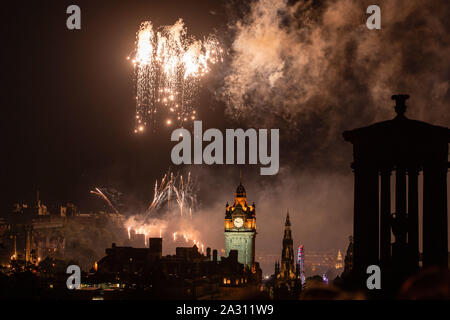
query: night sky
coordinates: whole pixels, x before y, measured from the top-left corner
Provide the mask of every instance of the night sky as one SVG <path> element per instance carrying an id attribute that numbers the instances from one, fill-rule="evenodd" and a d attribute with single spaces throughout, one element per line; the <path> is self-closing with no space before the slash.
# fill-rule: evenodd
<path id="1" fill-rule="evenodd" d="M 139 192 L 144 183 L 158 178 L 165 171 L 170 160 L 170 131 L 164 128 L 155 135 L 134 136 L 134 103 L 133 68 L 126 59 L 134 47 L 135 35 L 141 21 L 151 19 L 155 25 L 172 24 L 181 16 L 189 27 L 189 32 L 200 37 L 225 26 L 222 7 L 219 1 L 172 1 L 109 1 L 78 1 L 82 14 L 82 29 L 70 32 L 66 27 L 66 7 L 73 3 L 69 1 L 36 1 L 26 5 L 22 3 L 10 8 L 11 22 L 7 27 L 11 37 L 11 43 L 8 49 L 11 72 L 8 76 L 7 105 L 4 116 L 8 147 L 5 181 L 7 186 L 5 197 L 8 201 L 27 200 L 39 189 L 43 199 L 63 201 L 85 201 L 89 186 L 115 184 L 120 180 L 121 186 Z"/>
<path id="2" fill-rule="evenodd" d="M 2 149 L 2 207 L 7 211 L 14 202 L 35 200 L 35 190 L 40 190 L 41 198 L 48 203 L 74 202 L 84 211 L 100 209 L 104 204 L 88 193 L 95 186 L 116 188 L 125 194 L 129 205 L 128 215 L 151 199 L 153 183 L 170 168 L 170 134 L 174 128 L 160 127 L 153 133 L 134 135 L 135 111 L 133 69 L 126 57 L 133 51 L 137 29 L 142 21 L 149 20 L 156 26 L 173 24 L 179 17 L 184 20 L 189 33 L 199 38 L 216 32 L 227 52 L 224 62 L 205 79 L 199 98 L 198 111 L 204 128 L 280 128 L 280 174 L 272 177 L 260 177 L 259 166 L 195 166 L 190 169 L 198 179 L 200 207 L 198 225 L 212 247 L 223 247 L 223 218 L 226 201 L 231 202 L 242 168 L 249 201 L 257 203 L 258 236 L 257 252 L 271 254 L 279 254 L 285 211 L 290 208 L 295 246 L 300 240 L 308 250 L 345 250 L 352 230 L 353 186 L 351 169 L 352 149 L 342 138 L 343 131 L 394 117 L 391 94 L 406 93 L 411 95 L 406 116 L 442 126 L 450 126 L 449 102 L 450 8 L 448 1 L 377 1 L 382 9 L 382 30 L 369 31 L 365 26 L 368 1 L 285 1 L 281 0 L 237 1 L 198 0 L 192 1 L 80 1 L 39 1 L 9 4 L 4 10 L 3 68 L 4 72 L 2 127 L 6 141 Z M 66 27 L 66 7 L 73 3 L 81 7 L 81 30 L 69 31 Z"/>

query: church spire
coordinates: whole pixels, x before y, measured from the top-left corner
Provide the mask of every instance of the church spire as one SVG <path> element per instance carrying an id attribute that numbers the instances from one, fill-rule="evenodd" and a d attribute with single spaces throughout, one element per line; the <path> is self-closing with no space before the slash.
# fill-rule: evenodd
<path id="1" fill-rule="evenodd" d="M 293 242 L 291 228 L 291 224 L 289 214 L 289 210 L 287 210 L 285 226 L 283 241 L 283 247 L 281 257 L 281 264 L 280 269 L 285 275 L 284 277 L 292 279 L 295 277 L 295 266 L 294 261 Z"/>
<path id="2" fill-rule="evenodd" d="M 289 217 L 289 209 L 287 209 L 287 214 L 286 219 L 285 226 L 291 226 L 290 220 Z"/>
<path id="3" fill-rule="evenodd" d="M 287 210 L 286 220 L 285 223 L 284 240 L 287 240 L 292 241 L 291 226 L 291 224 L 289 214 L 289 210 Z"/>
<path id="4" fill-rule="evenodd" d="M 242 202 L 241 204 L 242 206 L 246 206 L 246 200 L 245 202 L 246 196 L 246 192 L 244 187 L 242 184 L 242 169 L 240 172 L 240 183 L 237 188 L 235 193 L 236 201 L 237 203 Z M 244 200 L 243 201 L 239 201 L 240 198 Z"/>

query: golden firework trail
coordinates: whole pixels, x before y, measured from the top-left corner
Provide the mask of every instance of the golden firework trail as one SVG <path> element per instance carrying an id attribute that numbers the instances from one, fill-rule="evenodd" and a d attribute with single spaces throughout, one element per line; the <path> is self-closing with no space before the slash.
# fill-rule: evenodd
<path id="1" fill-rule="evenodd" d="M 177 224 L 176 231 L 171 233 L 170 237 L 175 242 L 180 239 L 183 239 L 185 243 L 190 243 L 196 245 L 203 254 L 205 245 L 199 241 L 199 234 L 192 225 L 192 212 L 195 208 L 196 204 L 196 196 L 197 186 L 190 173 L 187 174 L 186 179 L 180 174 L 175 174 L 170 171 L 159 181 L 156 179 L 153 190 L 153 199 L 143 214 L 130 217 L 126 223 L 129 239 L 134 234 L 141 234 L 145 235 L 145 245 L 149 236 L 155 236 L 159 235 L 161 237 L 165 234 L 168 228 L 167 221 L 153 214 L 158 208 L 167 203 L 167 207 L 170 211 L 170 202 L 173 196 L 177 204 L 179 215 L 180 223 Z M 189 216 L 184 214 L 185 210 L 189 212 Z"/>
<path id="2" fill-rule="evenodd" d="M 133 58 L 128 57 L 134 65 L 136 81 L 136 96 L 135 133 L 142 133 L 149 125 L 154 127 L 157 117 L 163 117 L 167 126 L 177 124 L 182 126 L 188 122 L 196 119 L 196 111 L 194 107 L 200 86 L 200 81 L 210 70 L 212 65 L 223 61 L 223 51 L 217 38 L 211 34 L 202 41 L 187 36 L 187 30 L 181 18 L 175 24 L 155 29 L 150 21 L 143 22 L 137 32 L 135 53 Z"/>
<path id="3" fill-rule="evenodd" d="M 96 191 L 92 190 L 91 189 L 90 193 L 96 195 L 100 197 L 112 208 L 115 213 L 119 214 L 119 212 L 114 206 L 107 196 L 106 196 L 104 192 L 101 191 L 101 189 L 96 187 L 95 190 Z"/>
<path id="4" fill-rule="evenodd" d="M 161 180 L 161 181 L 158 185 L 158 180 L 155 181 L 153 199 L 149 205 L 144 215 L 144 221 L 149 217 L 154 210 L 158 208 L 167 201 L 168 208 L 170 209 L 170 203 L 172 195 L 173 194 L 178 205 L 180 216 L 183 216 L 185 209 L 189 210 L 191 218 L 192 216 L 192 210 L 195 206 L 196 202 L 196 184 L 192 181 L 190 171 L 187 176 L 187 182 L 185 183 L 182 175 L 178 174 L 174 175 L 174 173 L 169 171 Z"/>

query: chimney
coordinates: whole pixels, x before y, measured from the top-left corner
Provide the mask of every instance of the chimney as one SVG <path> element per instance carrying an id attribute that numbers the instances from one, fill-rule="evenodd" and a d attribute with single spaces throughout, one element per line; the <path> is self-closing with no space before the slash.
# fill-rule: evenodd
<path id="1" fill-rule="evenodd" d="M 211 260 L 211 249 L 209 246 L 207 249 L 207 254 L 206 255 L 208 260 Z"/>
<path id="2" fill-rule="evenodd" d="M 216 249 L 214 249 L 213 252 L 213 261 L 216 262 L 217 262 L 217 259 L 218 253 Z"/>
<path id="3" fill-rule="evenodd" d="M 229 255 L 230 260 L 234 262 L 237 262 L 238 260 L 238 250 L 230 250 Z"/>
<path id="4" fill-rule="evenodd" d="M 149 241 L 149 245 L 150 253 L 151 257 L 158 258 L 156 259 L 161 259 L 162 255 L 162 238 L 150 238 Z"/>

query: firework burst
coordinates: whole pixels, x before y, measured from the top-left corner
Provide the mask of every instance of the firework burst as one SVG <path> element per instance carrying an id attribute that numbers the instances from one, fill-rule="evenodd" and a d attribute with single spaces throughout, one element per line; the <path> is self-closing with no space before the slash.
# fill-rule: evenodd
<path id="1" fill-rule="evenodd" d="M 181 174 L 174 174 L 173 172 L 169 171 L 161 180 L 159 184 L 157 179 L 155 182 L 152 202 L 149 205 L 144 215 L 144 220 L 150 216 L 154 210 L 158 209 L 162 204 L 166 203 L 169 210 L 171 206 L 171 201 L 175 200 L 178 207 L 180 216 L 183 216 L 187 210 L 192 218 L 192 211 L 196 204 L 196 195 L 197 187 L 196 183 L 192 181 L 190 171 L 185 180 Z"/>
<path id="2" fill-rule="evenodd" d="M 129 239 L 135 234 L 144 235 L 145 243 L 147 245 L 147 238 L 153 236 L 161 236 L 169 234 L 173 242 L 181 241 L 185 243 L 189 243 L 197 246 L 201 252 L 204 252 L 204 245 L 199 239 L 199 233 L 192 224 L 192 215 L 196 207 L 196 200 L 197 184 L 191 177 L 190 172 L 185 176 L 168 171 L 160 181 L 156 180 L 153 189 L 153 196 L 152 200 L 143 214 L 132 216 L 126 221 L 126 225 Z M 169 223 L 156 211 L 163 206 L 167 209 L 163 215 L 170 214 L 172 218 L 176 217 L 176 221 Z M 171 229 L 169 232 L 169 225 Z"/>
<path id="3" fill-rule="evenodd" d="M 117 214 L 119 214 L 119 212 L 113 204 L 111 200 L 110 201 L 110 197 L 113 198 L 114 196 L 114 194 L 111 195 L 112 192 L 109 192 L 106 188 L 103 190 L 100 188 L 96 187 L 95 190 L 91 190 L 90 193 L 95 195 L 103 199 L 113 211 Z M 114 190 L 115 194 L 116 193 L 118 192 Z"/>
<path id="4" fill-rule="evenodd" d="M 196 119 L 196 112 L 194 106 L 200 85 L 200 81 L 210 70 L 211 65 L 223 61 L 222 55 L 223 51 L 216 37 L 211 35 L 201 41 L 187 35 L 187 31 L 183 22 L 180 18 L 174 25 L 161 27 L 155 30 L 151 22 L 147 21 L 142 23 L 137 33 L 135 54 L 133 58 L 128 57 L 134 65 L 136 81 L 136 110 L 135 133 L 143 132 L 146 127 L 155 125 L 157 117 L 165 116 L 165 125 L 177 124 L 182 126 L 188 122 Z"/>

